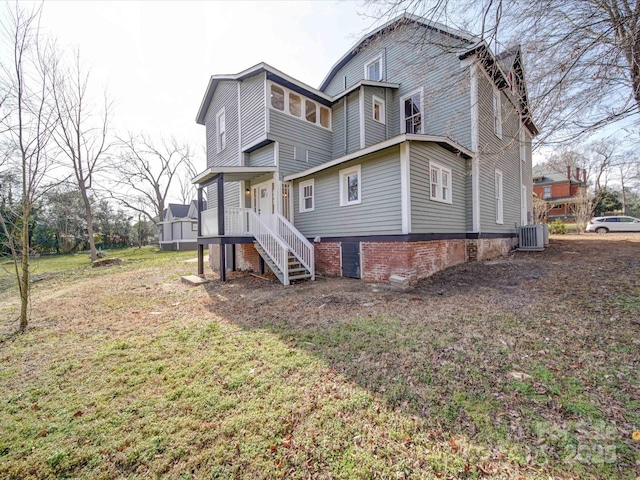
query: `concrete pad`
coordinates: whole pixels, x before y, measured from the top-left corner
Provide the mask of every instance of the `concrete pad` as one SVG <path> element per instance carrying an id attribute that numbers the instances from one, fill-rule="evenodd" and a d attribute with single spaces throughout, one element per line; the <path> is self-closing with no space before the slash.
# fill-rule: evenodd
<path id="1" fill-rule="evenodd" d="M 181 277 L 181 281 L 189 285 L 193 285 L 196 286 L 204 284 L 209 282 L 208 280 L 199 276 L 195 275 L 186 275 L 188 276 L 183 276 Z"/>

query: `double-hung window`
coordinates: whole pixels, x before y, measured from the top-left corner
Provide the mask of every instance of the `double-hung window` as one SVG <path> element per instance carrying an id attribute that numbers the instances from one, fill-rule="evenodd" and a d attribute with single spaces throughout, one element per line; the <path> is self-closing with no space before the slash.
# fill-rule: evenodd
<path id="1" fill-rule="evenodd" d="M 493 108 L 494 130 L 495 135 L 502 140 L 502 127 L 501 104 L 501 98 L 499 89 L 494 89 L 493 94 Z"/>
<path id="2" fill-rule="evenodd" d="M 450 169 L 434 162 L 430 162 L 430 196 L 431 200 L 447 203 L 452 203 L 452 173 Z"/>
<path id="3" fill-rule="evenodd" d="M 402 124 L 401 128 L 403 133 L 417 134 L 422 133 L 422 126 L 423 122 L 422 113 L 422 98 L 421 91 L 415 91 L 401 99 Z"/>
<path id="4" fill-rule="evenodd" d="M 365 65 L 365 79 L 375 81 L 382 81 L 382 56 L 379 56 L 374 59 Z"/>
<path id="5" fill-rule="evenodd" d="M 385 124 L 386 122 L 385 102 L 384 100 L 374 95 L 372 97 L 372 119 L 380 123 Z"/>
<path id="6" fill-rule="evenodd" d="M 340 191 L 340 206 L 352 205 L 361 203 L 361 169 L 360 164 L 356 166 L 339 171 Z"/>
<path id="7" fill-rule="evenodd" d="M 496 214 L 496 224 L 504 224 L 503 215 L 503 175 L 501 171 L 496 169 L 495 174 L 495 192 Z"/>
<path id="8" fill-rule="evenodd" d="M 315 180 L 311 179 L 306 181 L 300 182 L 299 187 L 299 212 L 309 212 L 314 210 L 314 181 Z"/>
<path id="9" fill-rule="evenodd" d="M 217 151 L 218 153 L 224 150 L 226 146 L 226 127 L 225 112 L 224 108 L 217 113 L 216 117 L 217 139 Z"/>
<path id="10" fill-rule="evenodd" d="M 543 198 L 546 199 L 552 198 L 551 197 L 551 186 L 544 186 L 543 189 Z"/>

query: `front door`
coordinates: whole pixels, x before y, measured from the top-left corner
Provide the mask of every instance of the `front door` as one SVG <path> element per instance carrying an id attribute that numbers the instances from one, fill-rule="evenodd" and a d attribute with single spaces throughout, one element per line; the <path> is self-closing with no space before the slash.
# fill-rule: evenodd
<path id="1" fill-rule="evenodd" d="M 253 197 L 253 202 L 252 202 L 254 209 L 265 223 L 270 224 L 271 222 L 271 216 L 273 212 L 273 196 L 274 182 L 270 181 L 255 186 L 252 190 Z"/>

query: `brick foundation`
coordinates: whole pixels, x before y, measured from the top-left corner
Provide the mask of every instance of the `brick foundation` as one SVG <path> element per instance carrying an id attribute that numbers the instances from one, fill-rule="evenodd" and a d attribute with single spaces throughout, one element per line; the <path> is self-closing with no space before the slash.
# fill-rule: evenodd
<path id="1" fill-rule="evenodd" d="M 482 239 L 456 239 L 410 242 L 361 242 L 361 261 L 362 280 L 379 282 L 387 281 L 392 274 L 411 278 L 411 282 L 428 277 L 443 269 L 469 261 L 480 261 L 492 259 L 506 254 L 517 246 L 517 238 L 499 238 L 493 239 L 486 238 Z M 342 274 L 340 257 L 341 251 L 340 242 L 318 242 L 314 244 L 316 272 L 330 276 L 338 276 Z M 236 249 L 236 268 L 240 270 L 259 271 L 259 255 L 253 244 L 237 244 Z M 209 245 L 209 264 L 214 271 L 219 271 L 219 245 Z"/>
<path id="2" fill-rule="evenodd" d="M 436 240 L 432 241 L 410 242 L 363 242 L 362 247 L 362 259 L 363 279 L 369 281 L 387 281 L 391 275 L 397 275 L 409 277 L 414 281 L 420 279 L 425 278 L 442 269 L 465 262 L 466 258 L 465 240 Z"/>
<path id="3" fill-rule="evenodd" d="M 259 255 L 253 244 L 235 244 L 236 254 L 236 270 L 248 270 L 257 272 L 259 269 Z M 220 245 L 209 245 L 209 265 L 214 271 L 219 272 L 219 257 Z M 227 269 L 231 268 L 231 264 L 227 264 Z M 229 248 L 233 248 L 230 245 Z"/>
<path id="4" fill-rule="evenodd" d="M 314 250 L 315 266 L 318 273 L 331 276 L 341 276 L 340 249 L 340 243 L 336 242 L 327 242 L 325 243 L 314 243 Z"/>

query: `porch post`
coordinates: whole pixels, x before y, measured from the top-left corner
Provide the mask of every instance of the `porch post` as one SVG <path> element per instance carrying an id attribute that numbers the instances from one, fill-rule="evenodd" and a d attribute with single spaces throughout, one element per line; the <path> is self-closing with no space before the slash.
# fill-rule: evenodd
<path id="1" fill-rule="evenodd" d="M 201 237 L 202 233 L 202 224 L 201 212 L 203 205 L 203 188 L 199 186 L 197 196 L 197 209 L 198 213 L 197 218 L 197 238 Z M 197 246 L 198 252 L 197 251 L 198 267 L 198 275 L 203 277 L 204 273 L 204 245 L 198 242 Z"/>
<path id="2" fill-rule="evenodd" d="M 225 233 L 225 221 L 224 186 L 224 176 L 221 172 L 217 177 L 218 222 L 218 236 L 223 237 Z M 222 282 L 226 282 L 226 245 L 221 241 L 219 248 L 219 257 L 220 279 Z"/>

